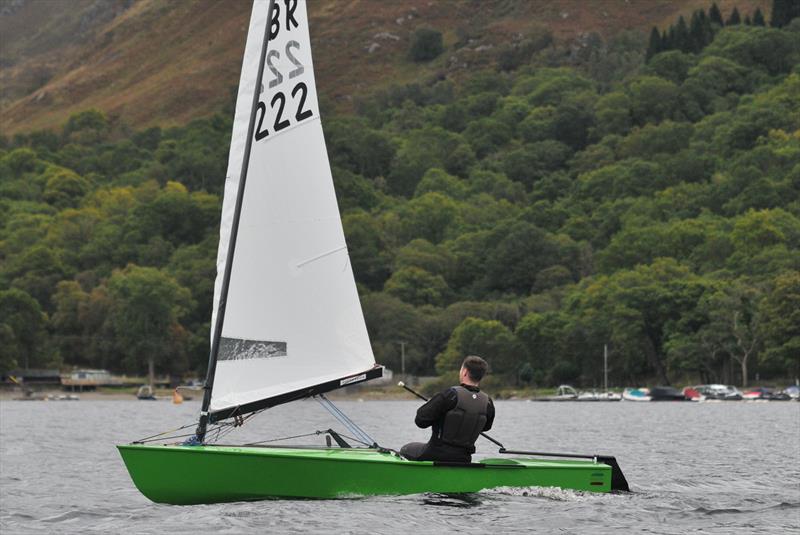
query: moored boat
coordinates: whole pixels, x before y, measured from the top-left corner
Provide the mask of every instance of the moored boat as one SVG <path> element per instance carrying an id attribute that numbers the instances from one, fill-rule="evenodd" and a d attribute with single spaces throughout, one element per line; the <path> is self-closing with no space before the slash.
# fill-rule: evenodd
<path id="1" fill-rule="evenodd" d="M 646 388 L 626 388 L 623 392 L 622 399 L 628 401 L 635 401 L 639 402 L 646 401 L 651 401 L 650 391 Z"/>
<path id="2" fill-rule="evenodd" d="M 720 384 L 711 384 L 709 385 L 698 385 L 693 388 L 703 396 L 707 400 L 734 401 L 742 400 L 742 392 L 731 386 Z"/>
<path id="3" fill-rule="evenodd" d="M 682 392 L 686 399 L 697 402 L 707 400 L 706 396 L 701 393 L 697 387 L 685 387 Z"/>
<path id="4" fill-rule="evenodd" d="M 560 385 L 557 389 L 555 395 L 538 397 L 533 399 L 535 401 L 550 401 L 554 402 L 563 401 L 574 401 L 578 400 L 579 394 L 571 385 Z"/>
<path id="5" fill-rule="evenodd" d="M 136 395 L 137 399 L 142 400 L 156 400 L 156 398 L 153 387 L 150 385 L 141 385 L 137 391 Z"/>
<path id="6" fill-rule="evenodd" d="M 766 387 L 755 387 L 744 392 L 743 397 L 744 400 L 753 401 L 791 401 L 791 396 L 783 391 L 777 391 L 774 389 Z"/>
<path id="7" fill-rule="evenodd" d="M 660 386 L 649 389 L 651 401 L 687 401 L 687 398 L 679 391 L 676 388 L 667 386 Z"/>
<path id="8" fill-rule="evenodd" d="M 578 396 L 577 401 L 586 402 L 596 402 L 621 401 L 622 398 L 621 394 L 613 392 L 602 392 L 592 391 L 590 392 L 581 392 Z"/>

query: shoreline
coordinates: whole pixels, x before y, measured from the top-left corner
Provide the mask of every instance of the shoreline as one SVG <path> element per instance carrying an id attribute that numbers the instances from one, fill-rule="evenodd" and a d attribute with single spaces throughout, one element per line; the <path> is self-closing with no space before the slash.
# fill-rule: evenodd
<path id="1" fill-rule="evenodd" d="M 55 400 L 39 399 L 39 397 L 53 397 L 73 395 L 78 396 L 79 400 L 94 401 L 113 401 L 136 400 L 136 388 L 128 391 L 94 391 L 72 392 L 56 389 L 48 389 L 36 390 L 32 399 L 26 399 L 22 390 L 11 390 L 1 389 L 0 394 L 0 402 L 11 401 L 68 401 L 66 400 Z M 393 392 L 375 389 L 356 392 L 331 392 L 326 395 L 333 400 L 362 400 L 366 401 L 385 400 L 411 400 L 417 398 L 403 391 Z M 156 401 L 171 401 L 173 390 L 169 389 L 155 389 Z M 183 396 L 183 402 L 199 402 L 202 398 L 202 392 L 195 395 Z"/>

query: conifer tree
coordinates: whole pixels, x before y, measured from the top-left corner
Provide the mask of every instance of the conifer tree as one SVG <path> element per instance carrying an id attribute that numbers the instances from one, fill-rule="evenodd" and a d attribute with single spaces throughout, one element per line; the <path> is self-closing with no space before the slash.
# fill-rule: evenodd
<path id="1" fill-rule="evenodd" d="M 688 28 L 684 17 L 681 15 L 675 28 L 675 39 L 673 45 L 673 47 L 687 53 L 691 51 L 691 45 Z"/>
<path id="2" fill-rule="evenodd" d="M 711 24 L 715 24 L 719 27 L 723 27 L 724 25 L 723 19 L 720 11 L 716 3 L 714 2 L 709 10 L 709 19 Z"/>
<path id="3" fill-rule="evenodd" d="M 653 27 L 650 34 L 648 46 L 646 54 L 646 60 L 648 61 L 655 55 L 662 51 L 662 44 L 661 35 L 656 27 Z"/>
<path id="4" fill-rule="evenodd" d="M 753 25 L 749 15 L 746 15 L 744 19 L 744 25 L 749 26 Z"/>
<path id="5" fill-rule="evenodd" d="M 758 26 L 765 26 L 766 24 L 765 19 L 762 12 L 761 12 L 760 8 L 757 8 L 754 14 L 753 19 L 753 25 Z"/>
<path id="6" fill-rule="evenodd" d="M 692 52 L 697 53 L 701 51 L 704 47 L 710 43 L 713 37 L 713 31 L 711 28 L 710 23 L 703 10 L 698 10 L 693 13 L 690 25 L 689 34 Z"/>
<path id="7" fill-rule="evenodd" d="M 735 6 L 725 25 L 728 26 L 738 25 L 741 24 L 741 17 L 736 7 Z"/>
<path id="8" fill-rule="evenodd" d="M 773 27 L 779 28 L 787 25 L 793 19 L 800 16 L 800 1 L 796 0 L 773 0 L 772 12 L 771 16 L 770 25 Z"/>
<path id="9" fill-rule="evenodd" d="M 672 27 L 670 27 L 670 33 L 668 34 L 667 30 L 662 31 L 661 38 L 661 51 L 671 50 L 673 48 L 672 41 L 672 35 L 674 31 Z"/>

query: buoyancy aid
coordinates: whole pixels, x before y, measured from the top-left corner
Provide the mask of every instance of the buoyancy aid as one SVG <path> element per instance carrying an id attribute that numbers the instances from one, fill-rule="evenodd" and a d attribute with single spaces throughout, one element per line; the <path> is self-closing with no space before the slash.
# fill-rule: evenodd
<path id="1" fill-rule="evenodd" d="M 471 448 L 486 425 L 489 398 L 484 392 L 474 392 L 461 386 L 453 387 L 457 394 L 457 405 L 445 414 L 440 437 L 444 444 L 460 447 Z"/>

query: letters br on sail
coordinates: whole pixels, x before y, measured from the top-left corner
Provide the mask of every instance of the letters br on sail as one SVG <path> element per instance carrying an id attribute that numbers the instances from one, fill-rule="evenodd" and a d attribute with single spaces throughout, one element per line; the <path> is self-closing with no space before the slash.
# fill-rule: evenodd
<path id="1" fill-rule="evenodd" d="M 223 206 L 218 255 L 214 310 L 218 307 L 225 264 L 232 261 L 222 334 L 209 410 L 212 415 L 234 407 L 252 406 L 259 401 L 358 376 L 376 367 L 370 345 L 348 255 L 320 121 L 305 1 L 274 2 L 271 19 L 268 23 L 269 1 L 254 1 L 240 80 Z M 242 164 L 248 168 L 233 259 L 227 257 Z M 251 107 L 256 88 L 262 40 L 269 23 L 269 38 L 256 108 Z M 245 144 L 252 112 L 255 124 L 249 160 L 244 162 Z"/>

